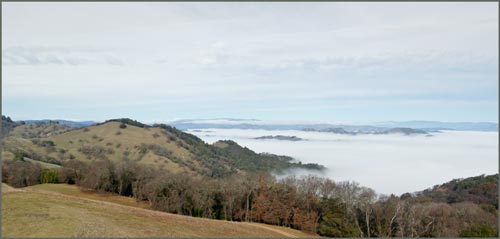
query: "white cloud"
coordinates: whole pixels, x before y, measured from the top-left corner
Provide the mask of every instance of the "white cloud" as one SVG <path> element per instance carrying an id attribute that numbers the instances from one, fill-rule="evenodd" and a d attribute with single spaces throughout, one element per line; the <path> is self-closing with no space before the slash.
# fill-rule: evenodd
<path id="1" fill-rule="evenodd" d="M 385 106 L 387 98 L 403 103 L 413 100 L 427 100 L 431 106 L 435 102 L 464 103 L 464 107 L 498 100 L 498 10 L 495 3 L 224 3 L 4 3 L 2 10 L 2 27 L 3 93 L 9 103 L 32 97 L 73 99 L 84 104 L 89 96 L 103 105 L 111 106 L 152 102 L 183 102 L 186 111 L 208 103 L 220 109 L 251 110 L 275 107 L 278 111 L 286 101 L 294 108 L 332 107 L 339 104 L 358 105 L 360 99 Z"/>
<path id="2" fill-rule="evenodd" d="M 52 64 L 59 65 L 66 64 L 75 66 L 76 65 L 98 64 L 121 65 L 125 65 L 119 58 L 107 55 L 115 50 L 111 49 L 103 49 L 88 47 L 10 47 L 2 50 L 2 59 L 4 65 L 43 65 Z"/>

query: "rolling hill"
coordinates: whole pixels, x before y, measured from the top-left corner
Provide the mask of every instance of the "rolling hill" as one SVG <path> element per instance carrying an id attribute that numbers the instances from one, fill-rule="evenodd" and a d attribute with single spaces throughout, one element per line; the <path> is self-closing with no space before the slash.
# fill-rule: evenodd
<path id="1" fill-rule="evenodd" d="M 3 148 L 2 155 L 4 159 L 13 159 L 17 155 L 39 161 L 59 165 L 70 160 L 78 160 L 90 162 L 99 159 L 109 159 L 116 162 L 123 160 L 130 160 L 149 165 L 175 173 L 185 173 L 191 175 L 200 175 L 214 177 L 221 177 L 242 171 L 266 171 L 279 172 L 293 167 L 322 170 L 322 166 L 315 164 L 302 164 L 289 157 L 254 152 L 231 141 L 220 142 L 213 145 L 207 144 L 195 136 L 166 125 L 158 125 L 150 126 L 128 119 L 118 119 L 83 128 L 73 129 L 54 122 L 35 125 L 21 125 L 13 128 L 3 140 Z"/>
<path id="2" fill-rule="evenodd" d="M 436 202 L 454 203 L 467 202 L 472 202 L 482 206 L 485 209 L 494 212 L 498 209 L 498 181 L 499 177 L 498 173 L 493 175 L 483 175 L 461 179 L 455 179 L 440 185 L 436 185 L 433 187 L 420 192 L 416 192 L 414 195 L 421 200 L 429 199 Z"/>
<path id="3" fill-rule="evenodd" d="M 147 205 L 137 203 L 131 198 L 121 196 L 81 192 L 76 186 L 57 184 L 45 184 L 19 189 L 15 189 L 2 183 L 2 237 L 140 237 L 251 237 L 255 238 L 262 237 L 268 238 L 273 237 L 316 237 L 316 236 L 288 228 L 255 223 L 233 222 L 190 217 L 155 211 L 147 209 Z"/>
<path id="4" fill-rule="evenodd" d="M 464 236 L 489 237 L 497 235 L 498 213 L 497 175 L 454 180 L 421 192 L 404 194 L 400 197 L 377 195 L 375 191 L 352 182 L 335 182 L 329 179 L 314 176 L 278 178 L 268 173 L 296 167 L 321 170 L 321 165 L 303 165 L 289 157 L 255 152 L 229 140 L 218 141 L 213 144 L 207 144 L 197 137 L 166 125 L 146 125 L 130 119 L 118 119 L 79 129 L 69 129 L 48 123 L 33 127 L 17 125 L 10 129 L 7 137 L 2 138 L 2 181 L 20 189 L 14 189 L 6 186 L 2 198 L 3 236 L 38 237 L 42 236 L 81 237 L 157 236 L 182 237 L 311 237 L 291 228 L 322 236 L 341 237 L 393 237 L 421 237 Z M 50 183 L 65 183 L 79 185 L 54 184 Z"/>

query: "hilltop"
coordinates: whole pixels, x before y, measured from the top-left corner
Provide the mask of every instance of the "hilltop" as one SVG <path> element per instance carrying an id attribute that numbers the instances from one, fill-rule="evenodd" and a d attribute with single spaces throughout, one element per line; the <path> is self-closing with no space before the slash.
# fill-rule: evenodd
<path id="1" fill-rule="evenodd" d="M 175 173 L 186 173 L 190 175 L 200 175 L 214 177 L 222 177 L 236 173 L 242 170 L 254 172 L 258 171 L 279 172 L 292 168 L 304 168 L 318 170 L 323 170 L 322 166 L 315 164 L 303 164 L 290 157 L 255 152 L 234 142 L 224 141 L 210 145 L 193 135 L 180 131 L 173 127 L 162 124 L 150 126 L 130 119 L 115 119 L 91 126 L 74 129 L 56 122 L 18 125 L 12 128 L 4 139 L 2 155 L 5 159 L 14 159 L 16 155 L 43 162 L 60 165 L 72 160 L 90 162 L 100 159 L 108 159 L 116 162 L 130 160 L 143 164 L 152 165 L 160 169 Z M 221 147 L 221 145 L 229 145 L 230 147 Z"/>

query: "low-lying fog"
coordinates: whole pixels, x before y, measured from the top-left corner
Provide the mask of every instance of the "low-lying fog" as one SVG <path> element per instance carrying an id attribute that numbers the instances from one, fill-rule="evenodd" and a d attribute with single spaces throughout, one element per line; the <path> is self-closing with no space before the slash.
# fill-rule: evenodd
<path id="1" fill-rule="evenodd" d="M 432 138 L 424 135 L 357 135 L 353 136 L 328 133 L 296 131 L 243 130 L 237 129 L 205 129 L 187 131 L 210 143 L 223 139 L 230 139 L 257 152 L 266 152 L 291 156 L 305 163 L 317 163 L 329 168 L 323 175 L 338 181 L 347 180 L 358 181 L 361 185 L 373 188 L 379 193 L 390 194 L 398 194 L 423 190 L 437 184 L 443 183 L 455 178 L 460 178 L 488 174 L 498 173 L 498 132 L 447 131 L 439 133 L 432 133 Z M 305 140 L 299 141 L 291 141 L 271 139 L 254 139 L 252 138 L 269 135 L 296 136 Z M 307 174 L 310 172 L 293 172 L 297 174 Z"/>

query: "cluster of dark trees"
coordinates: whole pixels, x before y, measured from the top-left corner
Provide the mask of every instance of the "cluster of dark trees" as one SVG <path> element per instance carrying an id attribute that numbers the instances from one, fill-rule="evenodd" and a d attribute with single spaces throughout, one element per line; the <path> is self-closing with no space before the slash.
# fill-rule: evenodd
<path id="1" fill-rule="evenodd" d="M 431 198 L 435 201 L 450 203 L 454 203 L 468 201 L 476 203 L 492 212 L 498 209 L 498 186 L 497 188 L 498 175 L 488 175 L 490 176 L 481 175 L 464 179 L 456 179 L 441 185 L 437 185 L 430 189 L 425 190 L 417 194 L 419 195 Z"/>
<path id="2" fill-rule="evenodd" d="M 14 128 L 23 123 L 25 122 L 18 123 L 12 120 L 10 117 L 2 115 L 1 118 L 1 124 L 0 137 L 4 137 Z"/>
<path id="3" fill-rule="evenodd" d="M 2 181 L 16 187 L 21 187 L 46 182 L 76 184 L 83 190 L 90 190 L 98 192 L 109 192 L 132 197 L 139 201 L 148 201 L 153 209 L 178 214 L 232 221 L 249 221 L 284 226 L 332 237 L 448 237 L 462 236 L 497 237 L 498 207 L 494 212 L 486 210 L 479 204 L 468 201 L 452 203 L 436 201 L 425 195 L 408 194 L 401 197 L 377 195 L 372 189 L 360 186 L 353 182 L 335 182 L 329 179 L 313 176 L 299 178 L 289 177 L 278 179 L 268 173 L 240 173 L 221 178 L 216 178 L 167 173 L 131 160 L 127 160 L 115 163 L 105 158 L 88 163 L 76 160 L 70 160 L 57 170 L 42 170 L 37 164 L 22 160 L 5 161 L 2 166 Z"/>
<path id="4" fill-rule="evenodd" d="M 120 128 L 126 128 L 126 124 L 131 125 L 142 128 L 148 128 L 152 127 L 148 125 L 140 122 L 139 121 L 127 118 L 120 118 L 118 119 L 112 119 L 105 121 L 106 122 L 96 124 L 96 125 L 100 125 L 105 124 L 109 122 L 117 122 L 121 123 L 120 126 Z"/>

